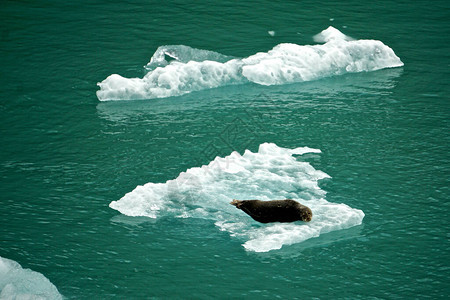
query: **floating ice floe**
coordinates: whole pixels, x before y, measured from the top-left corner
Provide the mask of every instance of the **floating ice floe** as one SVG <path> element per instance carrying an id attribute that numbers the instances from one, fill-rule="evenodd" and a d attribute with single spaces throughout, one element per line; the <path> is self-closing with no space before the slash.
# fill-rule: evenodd
<path id="1" fill-rule="evenodd" d="M 0 257 L 0 299 L 5 299 L 38 300 L 55 300 L 64 299 L 58 291 L 56 287 L 42 274 L 28 269 L 23 269 L 20 264 L 12 260 Z"/>
<path id="2" fill-rule="evenodd" d="M 308 153 L 320 153 L 320 150 L 304 147 L 293 149 L 282 148 L 272 143 L 265 143 L 260 145 L 258 152 L 254 153 L 248 150 L 242 155 L 235 151 L 225 158 L 217 157 L 207 165 L 193 168 L 179 174 L 177 178 L 163 183 L 149 183 L 139 186 L 119 200 L 110 203 L 110 207 L 128 216 L 143 216 L 152 218 L 169 217 L 196 218 L 210 219 L 221 230 L 242 241 L 245 248 L 250 251 L 264 252 L 280 248 L 284 245 L 299 243 L 327 232 L 344 229 L 361 224 L 364 216 L 361 210 L 352 208 L 345 204 L 332 203 L 325 200 L 326 192 L 319 187 L 318 181 L 331 176 L 311 166 L 308 162 L 300 161 L 296 156 Z M 228 203 L 233 199 L 258 199 L 262 200 L 281 199 L 294 199 L 311 208 L 314 217 L 311 222 L 280 223 L 260 224 Z"/>
<path id="3" fill-rule="evenodd" d="M 145 68 L 149 71 L 143 78 L 126 78 L 116 74 L 111 75 L 97 85 L 101 88 L 97 92 L 98 99 L 102 101 L 113 100 L 127 100 L 161 98 L 181 95 L 195 91 L 251 82 L 262 85 L 279 85 L 312 80 L 349 73 L 373 71 L 386 68 L 401 67 L 403 63 L 390 47 L 377 40 L 353 40 L 332 26 L 313 37 L 315 41 L 325 44 L 313 45 L 300 45 L 289 43 L 281 43 L 268 52 L 261 52 L 245 58 L 235 58 L 212 51 L 197 49 L 182 45 L 172 45 L 159 47 Z"/>

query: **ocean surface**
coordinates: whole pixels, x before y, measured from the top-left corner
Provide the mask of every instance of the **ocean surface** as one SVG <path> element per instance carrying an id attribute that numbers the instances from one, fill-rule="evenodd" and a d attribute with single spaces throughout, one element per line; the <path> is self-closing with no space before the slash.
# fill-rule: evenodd
<path id="1" fill-rule="evenodd" d="M 450 298 L 450 199 L 449 195 L 450 141 L 450 1 L 425 1 L 261 1 L 255 2 L 213 1 L 12 1 L 4 0 L 0 10 L 0 299 L 429 299 Z M 260 224 L 228 203 L 233 199 L 280 199 L 293 198 L 313 209 L 312 222 Z"/>

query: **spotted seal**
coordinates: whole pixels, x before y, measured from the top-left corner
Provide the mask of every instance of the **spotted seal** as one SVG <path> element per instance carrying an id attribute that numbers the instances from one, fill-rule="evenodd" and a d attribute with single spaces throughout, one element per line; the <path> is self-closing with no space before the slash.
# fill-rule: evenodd
<path id="1" fill-rule="evenodd" d="M 243 211 L 253 218 L 255 220 L 262 223 L 279 222 L 289 222 L 302 221 L 309 222 L 312 218 L 312 213 L 311 209 L 292 199 L 264 201 L 258 200 L 238 200 L 234 199 L 230 203 Z"/>

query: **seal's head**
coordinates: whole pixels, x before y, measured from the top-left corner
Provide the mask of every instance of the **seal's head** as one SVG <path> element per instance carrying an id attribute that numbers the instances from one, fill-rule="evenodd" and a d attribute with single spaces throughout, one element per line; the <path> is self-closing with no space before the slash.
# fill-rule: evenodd
<path id="1" fill-rule="evenodd" d="M 234 199 L 229 203 L 232 205 L 237 206 L 235 207 L 239 208 L 242 202 L 243 201 L 241 201 Z"/>
<path id="2" fill-rule="evenodd" d="M 300 213 L 301 220 L 305 222 L 310 222 L 312 218 L 312 213 L 311 209 L 305 206 L 304 205 Z"/>

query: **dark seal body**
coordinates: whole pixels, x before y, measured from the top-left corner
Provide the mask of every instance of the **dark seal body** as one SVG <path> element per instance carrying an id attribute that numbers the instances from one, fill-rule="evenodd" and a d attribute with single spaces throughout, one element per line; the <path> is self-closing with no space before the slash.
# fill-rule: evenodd
<path id="1" fill-rule="evenodd" d="M 311 221 L 312 215 L 311 209 L 291 199 L 287 199 L 285 200 L 273 200 L 269 201 L 253 200 L 234 200 L 230 203 L 245 212 L 255 220 L 262 223 L 279 222 L 286 222 L 303 221 L 307 222 Z"/>

